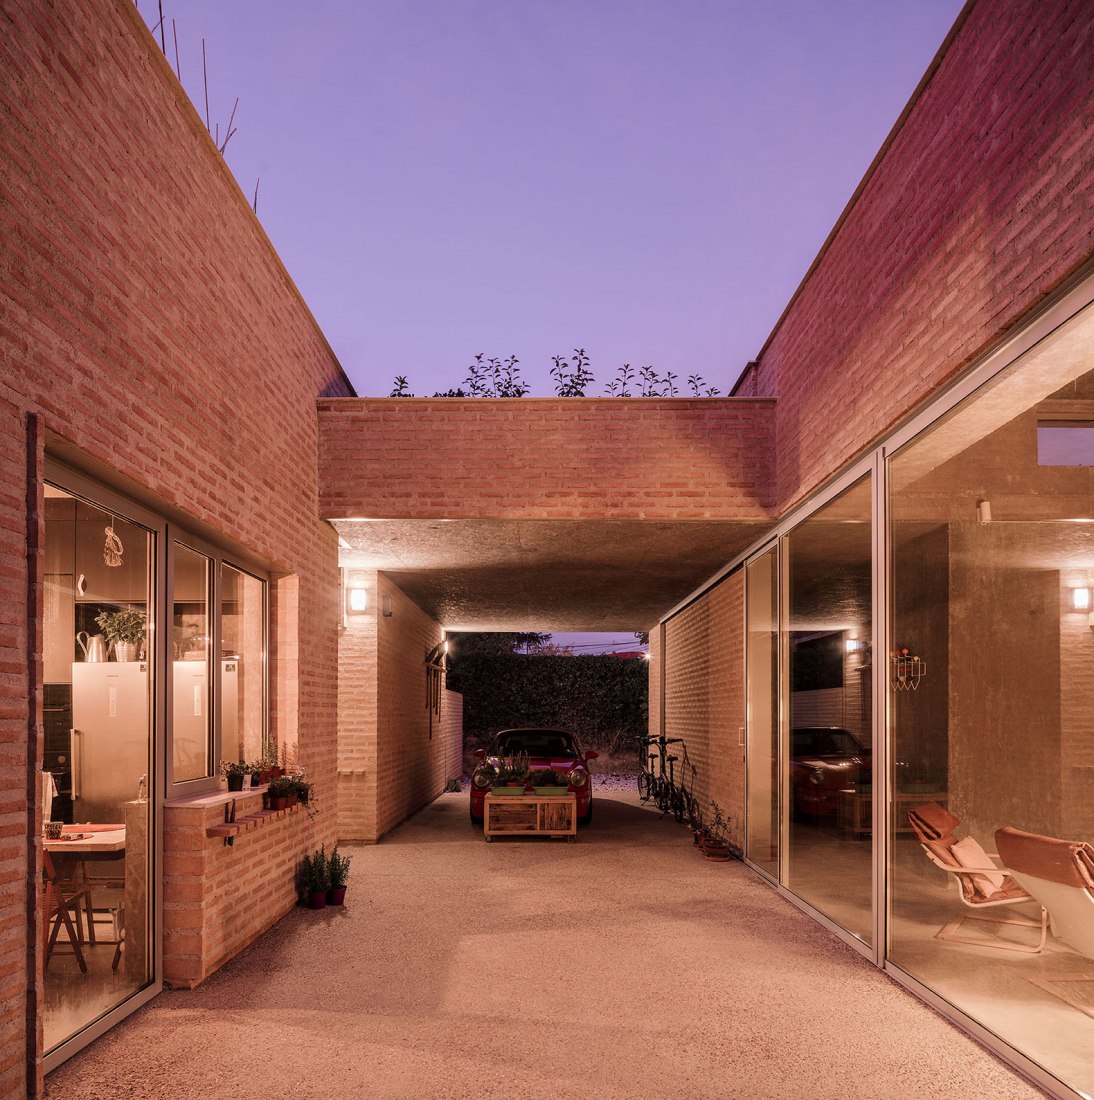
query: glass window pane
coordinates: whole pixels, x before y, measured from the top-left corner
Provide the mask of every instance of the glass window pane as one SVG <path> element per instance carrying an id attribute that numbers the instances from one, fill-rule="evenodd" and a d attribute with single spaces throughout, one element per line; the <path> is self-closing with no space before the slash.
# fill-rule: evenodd
<path id="1" fill-rule="evenodd" d="M 262 758 L 265 747 L 265 584 L 257 578 L 226 564 L 222 566 L 221 611 L 222 644 L 221 649 L 221 755 L 224 760 L 257 761 Z"/>
<path id="2" fill-rule="evenodd" d="M 866 943 L 873 939 L 872 871 L 871 698 L 872 565 L 871 482 L 868 476 L 799 524 L 784 540 L 787 598 L 790 728 L 789 732 L 788 845 L 783 884 Z"/>
<path id="3" fill-rule="evenodd" d="M 204 778 L 213 774 L 211 692 L 211 603 L 212 559 L 179 543 L 175 543 L 173 556 L 172 685 L 172 721 L 171 726 L 173 777 L 175 783 Z"/>
<path id="4" fill-rule="evenodd" d="M 1094 579 L 1094 470 L 1084 460 L 1084 419 L 1094 407 L 1094 372 L 1086 372 L 1094 342 L 1094 310 L 1090 309 L 1042 342 L 895 456 L 890 462 L 890 708 L 892 775 L 889 956 L 892 961 L 1081 1093 L 1094 1093 L 1094 885 L 1083 885 L 1083 844 L 1094 845 L 1094 711 L 1091 688 L 1094 647 L 1089 591 Z M 1045 424 L 1072 420 L 1064 448 L 1046 456 Z M 1040 917 L 1043 903 L 1053 918 L 1042 949 Z M 1016 845 L 1011 830 L 1030 835 Z"/>
<path id="5" fill-rule="evenodd" d="M 778 551 L 774 548 L 746 567 L 747 617 L 747 706 L 748 808 L 747 856 L 775 878 L 778 874 L 779 817 L 778 782 L 778 691 Z"/>
<path id="6" fill-rule="evenodd" d="M 44 702 L 45 749 L 41 796 L 45 825 L 43 903 L 45 931 L 44 1048 L 48 1052 L 147 985 L 153 977 L 150 873 L 152 845 L 148 794 L 154 729 L 153 664 L 146 659 L 155 603 L 152 593 L 154 534 L 48 483 L 45 490 L 44 633 Z"/>

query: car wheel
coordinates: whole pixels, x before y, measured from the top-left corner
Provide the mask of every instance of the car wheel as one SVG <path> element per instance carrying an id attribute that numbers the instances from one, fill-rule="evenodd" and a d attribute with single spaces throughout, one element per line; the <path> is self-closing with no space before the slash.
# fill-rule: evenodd
<path id="1" fill-rule="evenodd" d="M 483 818 L 475 816 L 473 809 L 471 809 L 469 814 L 470 818 L 470 821 L 473 826 L 481 826 L 483 823 Z"/>
<path id="2" fill-rule="evenodd" d="M 592 822 L 593 810 L 591 801 L 588 811 L 582 816 L 578 818 L 578 825 L 587 825 Z"/>

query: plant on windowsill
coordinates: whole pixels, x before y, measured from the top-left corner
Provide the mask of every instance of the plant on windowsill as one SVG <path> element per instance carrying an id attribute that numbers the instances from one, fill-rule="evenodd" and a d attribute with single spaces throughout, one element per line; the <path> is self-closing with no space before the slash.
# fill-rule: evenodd
<path id="1" fill-rule="evenodd" d="M 249 766 L 245 763 L 234 761 L 221 761 L 220 772 L 227 778 L 228 791 L 242 791 L 245 778 L 249 771 Z"/>
<path id="2" fill-rule="evenodd" d="M 329 884 L 327 898 L 327 903 L 332 906 L 343 906 L 347 885 L 347 881 L 351 862 L 350 857 L 339 855 L 337 843 L 333 850 L 328 863 Z"/>
<path id="3" fill-rule="evenodd" d="M 290 805 L 295 803 L 296 797 L 296 790 L 294 780 L 287 776 L 278 776 L 271 780 L 267 796 L 270 810 L 284 810 Z"/>
<path id="4" fill-rule="evenodd" d="M 324 845 L 321 849 L 313 851 L 311 855 L 306 855 L 301 865 L 300 873 L 301 887 L 307 906 L 312 909 L 321 909 L 327 906 L 327 894 L 331 887 L 331 871 L 330 862 L 326 854 Z"/>
<path id="5" fill-rule="evenodd" d="M 112 645 L 115 652 L 115 659 L 120 662 L 138 660 L 140 646 L 145 642 L 147 626 L 147 617 L 143 612 L 130 608 L 117 611 L 102 611 L 96 617 L 95 621 L 106 637 L 108 645 Z"/>

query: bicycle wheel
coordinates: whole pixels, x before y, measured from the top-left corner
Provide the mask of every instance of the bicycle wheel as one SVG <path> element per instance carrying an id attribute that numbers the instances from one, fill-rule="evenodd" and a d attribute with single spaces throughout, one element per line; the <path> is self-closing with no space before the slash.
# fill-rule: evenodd
<path id="1" fill-rule="evenodd" d="M 657 805 L 662 814 L 667 813 L 669 809 L 669 798 L 668 781 L 663 777 L 657 777 L 655 795 Z"/>
<path id="2" fill-rule="evenodd" d="M 671 795 L 671 807 L 673 815 L 677 823 L 682 823 L 685 816 L 686 801 L 682 791 L 674 786 L 672 786 Z"/>
<path id="3" fill-rule="evenodd" d="M 652 778 L 648 772 L 644 771 L 639 773 L 637 780 L 638 793 L 641 800 L 645 802 L 649 800 L 652 792 L 651 783 Z"/>

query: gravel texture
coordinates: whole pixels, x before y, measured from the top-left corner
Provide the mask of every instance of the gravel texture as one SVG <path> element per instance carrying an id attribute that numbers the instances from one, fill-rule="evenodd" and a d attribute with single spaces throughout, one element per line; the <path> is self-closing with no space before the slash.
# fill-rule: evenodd
<path id="1" fill-rule="evenodd" d="M 784 900 L 742 864 L 707 863 L 692 849 L 687 830 L 640 805 L 633 793 L 600 793 L 593 822 L 575 843 L 545 839 L 503 839 L 487 845 L 468 822 L 466 793 L 445 795 L 372 847 L 347 848 L 354 859 L 346 908 L 314 912 L 298 909 L 194 992 L 166 992 L 48 1078 L 50 1100 L 107 1100 L 194 1097 L 266 1100 L 270 1097 L 436 1098 L 774 1098 L 778 1097 L 1027 1100 L 1042 1094 Z"/>

